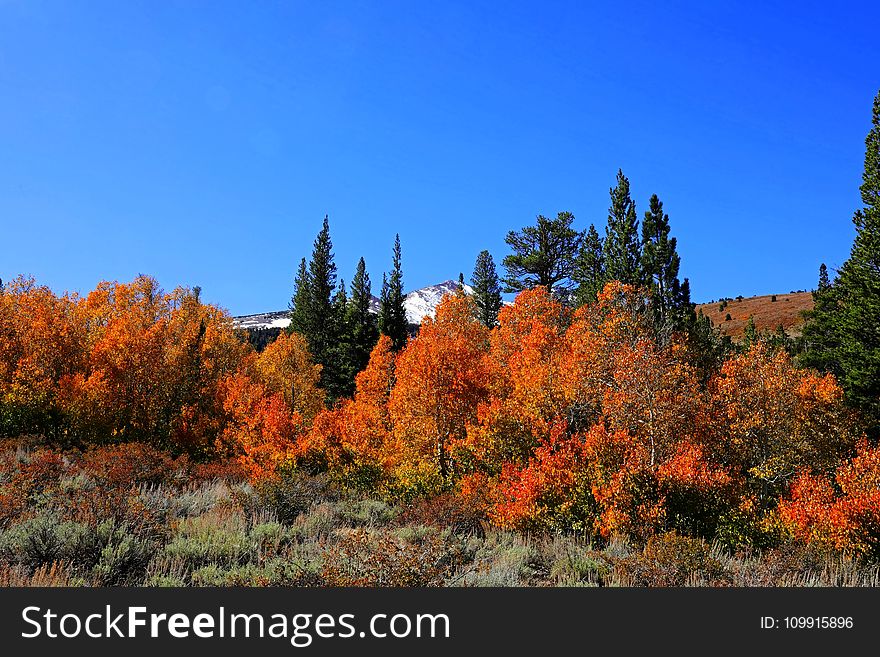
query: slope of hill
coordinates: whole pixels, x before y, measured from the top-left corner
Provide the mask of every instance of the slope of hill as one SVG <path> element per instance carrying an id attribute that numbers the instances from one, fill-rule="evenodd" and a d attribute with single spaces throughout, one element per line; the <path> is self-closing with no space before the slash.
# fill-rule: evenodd
<path id="1" fill-rule="evenodd" d="M 772 300 L 774 295 L 768 295 L 698 304 L 697 309 L 709 318 L 725 334 L 736 340 L 742 337 L 750 316 L 753 316 L 758 331 L 775 331 L 781 323 L 790 337 L 799 335 L 804 322 L 802 312 L 813 308 L 812 296 L 809 291 L 775 295 L 776 301 Z M 455 292 L 459 283 L 453 280 L 447 280 L 440 283 L 415 290 L 406 294 L 404 303 L 408 322 L 412 324 L 420 324 L 424 316 L 434 316 L 436 308 L 444 294 Z M 276 311 L 235 317 L 235 326 L 246 329 L 284 329 L 290 322 L 287 310 Z M 379 298 L 373 297 L 370 308 L 376 314 L 379 310 Z M 470 293 L 474 292 L 470 286 L 465 285 L 465 292 Z M 726 320 L 728 313 L 732 319 Z"/>
<path id="2" fill-rule="evenodd" d="M 410 324 L 420 324 L 424 316 L 433 316 L 444 294 L 455 292 L 458 286 L 457 282 L 453 280 L 447 280 L 440 283 L 415 290 L 406 294 L 404 302 L 407 319 Z M 237 328 L 252 329 L 286 328 L 290 322 L 287 310 L 278 311 L 234 317 Z M 370 309 L 376 314 L 379 310 L 379 299 L 373 296 Z M 471 287 L 465 283 L 464 288 L 468 295 L 474 291 Z"/>
<path id="3" fill-rule="evenodd" d="M 813 301 L 811 292 L 797 292 L 788 294 L 766 295 L 747 298 L 699 304 L 697 310 L 708 316 L 714 325 L 720 328 L 722 332 L 736 340 L 742 337 L 750 316 L 754 318 L 756 328 L 760 331 L 775 331 L 781 324 L 789 336 L 800 335 L 804 322 L 802 312 L 813 308 Z M 730 319 L 726 319 L 729 313 Z"/>

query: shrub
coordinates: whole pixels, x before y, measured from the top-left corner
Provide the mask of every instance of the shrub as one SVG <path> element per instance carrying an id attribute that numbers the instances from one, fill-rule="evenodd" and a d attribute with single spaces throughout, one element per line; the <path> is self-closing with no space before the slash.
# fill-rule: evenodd
<path id="1" fill-rule="evenodd" d="M 181 470 L 181 465 L 186 461 L 174 460 L 166 453 L 143 443 L 128 443 L 119 445 L 99 447 L 86 451 L 80 459 L 79 468 L 97 481 L 104 489 L 126 489 L 143 484 L 155 485 L 180 480 L 184 474 Z"/>
<path id="2" fill-rule="evenodd" d="M 554 557 L 549 570 L 549 578 L 552 583 L 558 586 L 604 586 L 610 579 L 613 571 L 607 559 L 598 557 L 579 542 L 575 542 L 568 538 L 558 537 L 550 545 L 551 553 Z"/>
<path id="3" fill-rule="evenodd" d="M 589 555 L 569 555 L 554 562 L 551 567 L 550 577 L 557 586 L 596 586 L 603 585 L 612 571 L 609 565 L 604 561 Z"/>
<path id="4" fill-rule="evenodd" d="M 322 475 L 307 475 L 297 471 L 293 471 L 283 476 L 262 480 L 255 483 L 253 488 L 254 496 L 241 495 L 238 500 L 246 510 L 254 512 L 260 509 L 269 509 L 281 523 L 291 524 L 302 514 L 308 511 L 315 502 L 338 499 L 338 495 L 331 487 L 326 477 Z"/>
<path id="5" fill-rule="evenodd" d="M 191 581 L 193 586 L 256 586 L 260 587 L 273 586 L 321 586 L 323 582 L 319 573 L 310 567 L 305 567 L 296 562 L 279 558 L 275 558 L 261 564 L 248 564 L 226 568 L 213 564 L 199 569 L 192 573 Z"/>
<path id="6" fill-rule="evenodd" d="M 98 585 L 134 585 L 141 579 L 151 556 L 157 548 L 152 541 L 133 532 L 127 526 L 118 526 L 111 520 L 95 526 L 71 521 L 60 522 L 56 514 L 50 511 L 45 511 L 8 529 L 0 537 L 0 555 L 9 563 L 19 564 L 33 572 L 53 564 L 66 564 L 70 572 L 78 573 Z"/>
<path id="7" fill-rule="evenodd" d="M 247 472 L 238 460 L 223 459 L 225 460 L 212 461 L 205 463 L 194 463 L 189 466 L 188 471 L 188 480 L 190 484 L 206 483 L 216 481 L 222 481 L 231 484 L 237 484 L 246 481 L 247 477 Z"/>
<path id="8" fill-rule="evenodd" d="M 623 583 L 633 586 L 682 586 L 693 580 L 712 581 L 719 577 L 723 570 L 720 562 L 712 555 L 710 547 L 704 540 L 682 536 L 674 531 L 650 537 L 641 555 L 616 560 L 615 565 Z"/>
<path id="9" fill-rule="evenodd" d="M 326 538 L 337 528 L 341 525 L 339 514 L 335 506 L 327 502 L 314 505 L 309 511 L 298 516 L 291 526 L 291 533 L 300 541 L 313 541 Z"/>
<path id="10" fill-rule="evenodd" d="M 363 528 L 350 531 L 327 550 L 321 575 L 328 586 L 401 587 L 435 587 L 444 586 L 461 561 L 461 546 L 448 535 L 433 531 L 426 532 L 418 538 L 408 541 L 386 531 L 372 531 Z"/>
<path id="11" fill-rule="evenodd" d="M 484 515 L 472 499 L 449 493 L 445 493 L 431 498 L 416 501 L 403 510 L 398 519 L 398 524 L 413 524 L 430 525 L 442 528 L 448 528 L 453 532 L 459 534 L 473 534 L 479 536 L 484 536 L 484 529 L 483 525 Z"/>
<path id="12" fill-rule="evenodd" d="M 0 479 L 0 528 L 8 524 L 31 508 L 39 507 L 49 498 L 53 497 L 57 494 L 60 481 L 70 470 L 70 466 L 60 453 L 41 448 L 31 451 L 8 451 L 4 454 L 2 462 L 3 475 Z"/>
<path id="13" fill-rule="evenodd" d="M 12 526 L 0 535 L 0 553 L 7 562 L 20 564 L 34 571 L 40 567 L 62 562 L 70 565 L 90 567 L 97 562 L 101 554 L 102 546 L 97 532 L 85 524 L 73 522 L 61 522 L 55 512 L 45 511 L 38 515 Z"/>
<path id="14" fill-rule="evenodd" d="M 398 515 L 399 511 L 382 500 L 369 499 L 355 500 L 355 499 L 345 500 L 338 505 L 339 515 L 342 521 L 351 526 L 363 526 L 374 527 L 388 524 Z"/>
<path id="15" fill-rule="evenodd" d="M 245 520 L 242 515 L 229 512 L 214 512 L 181 521 L 175 534 L 163 549 L 163 555 L 179 563 L 185 572 L 190 572 L 200 567 L 212 564 L 229 566 L 244 564 L 255 556 L 256 546 L 248 534 Z"/>
<path id="16" fill-rule="evenodd" d="M 162 486 L 141 486 L 137 498 L 140 503 L 155 514 L 164 518 L 166 522 L 194 516 L 202 515 L 216 508 L 232 505 L 233 499 L 233 493 L 224 481 L 218 480 L 212 480 L 196 485 L 177 488 Z"/>
<path id="17" fill-rule="evenodd" d="M 459 582 L 465 586 L 490 587 L 507 586 L 525 586 L 532 583 L 541 570 L 541 557 L 535 545 L 529 540 L 512 533 L 495 531 L 488 534 L 485 540 L 480 542 L 474 553 L 471 564 L 467 570 L 460 575 Z"/>
<path id="18" fill-rule="evenodd" d="M 99 534 L 104 541 L 104 545 L 97 562 L 92 570 L 92 577 L 95 583 L 102 586 L 133 586 L 141 582 L 149 562 L 156 548 L 155 544 L 148 540 L 126 532 L 124 528 L 115 528 L 107 526 L 100 529 Z"/>
<path id="19" fill-rule="evenodd" d="M 181 578 L 169 575 L 154 575 L 147 578 L 143 586 L 152 587 L 163 587 L 168 588 L 183 587 L 187 584 L 185 580 Z"/>

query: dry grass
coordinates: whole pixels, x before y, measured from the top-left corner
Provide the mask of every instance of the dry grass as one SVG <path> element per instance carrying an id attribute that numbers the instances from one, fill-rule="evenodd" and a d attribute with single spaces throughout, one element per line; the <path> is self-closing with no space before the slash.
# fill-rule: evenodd
<path id="1" fill-rule="evenodd" d="M 23 567 L 11 566 L 7 564 L 0 564 L 0 587 L 67 587 L 79 585 L 83 583 L 73 578 L 65 565 L 57 562 L 41 566 L 33 571 Z"/>
<path id="2" fill-rule="evenodd" d="M 754 317 L 755 324 L 758 331 L 774 332 L 780 324 L 791 338 L 800 335 L 804 322 L 802 312 L 813 308 L 812 294 L 808 292 L 796 292 L 798 293 L 776 295 L 776 302 L 772 301 L 773 295 L 751 297 L 740 300 L 734 299 L 727 302 L 726 306 L 721 310 L 722 301 L 697 305 L 697 309 L 710 319 L 722 332 L 735 340 L 742 338 L 750 317 Z M 726 320 L 728 314 L 732 317 Z"/>
<path id="3" fill-rule="evenodd" d="M 574 534 L 532 535 L 499 530 L 480 524 L 478 516 L 446 496 L 411 504 L 399 504 L 336 490 L 323 478 L 297 474 L 272 486 L 254 486 L 217 479 L 130 484 L 126 488 L 128 509 L 119 521 L 92 514 L 68 514 L 70 486 L 44 485 L 43 492 L 0 523 L 0 586 L 543 586 L 879 586 L 878 564 L 856 561 L 798 544 L 784 544 L 751 553 L 733 553 L 703 540 L 671 533 L 658 535 L 641 547 L 619 539 L 600 546 Z M 0 456 L 13 471 L 18 461 L 43 462 L 46 456 L 0 445 Z M 72 472 L 40 471 L 41 480 L 69 482 Z M 0 491 L 9 487 L 9 479 L 0 473 Z"/>

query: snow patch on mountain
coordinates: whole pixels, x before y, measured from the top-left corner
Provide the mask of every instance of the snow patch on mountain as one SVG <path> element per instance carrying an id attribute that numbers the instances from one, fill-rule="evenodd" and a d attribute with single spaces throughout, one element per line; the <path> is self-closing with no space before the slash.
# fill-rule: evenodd
<path id="1" fill-rule="evenodd" d="M 275 312 L 261 313 L 243 316 L 234 317 L 233 320 L 236 328 L 251 329 L 286 328 L 290 324 L 289 311 L 285 310 Z"/>
<path id="2" fill-rule="evenodd" d="M 441 283 L 416 290 L 408 293 L 405 297 L 404 305 L 408 322 L 412 324 L 420 324 L 425 316 L 429 316 L 433 318 L 437 308 L 444 294 L 454 294 L 458 288 L 458 281 L 448 280 Z M 464 291 L 468 294 L 472 294 L 473 290 L 469 285 L 464 284 Z"/>
<path id="3" fill-rule="evenodd" d="M 444 294 L 454 294 L 458 287 L 458 282 L 450 279 L 437 284 L 418 289 L 410 292 L 405 295 L 404 305 L 408 322 L 412 324 L 420 324 L 425 316 L 433 317 Z M 285 328 L 291 324 L 287 310 L 234 317 L 236 328 L 249 329 Z M 380 303 L 378 298 L 373 297 L 371 304 L 371 311 L 375 313 L 379 312 Z M 468 294 L 473 294 L 473 289 L 468 285 L 464 283 L 464 291 Z"/>

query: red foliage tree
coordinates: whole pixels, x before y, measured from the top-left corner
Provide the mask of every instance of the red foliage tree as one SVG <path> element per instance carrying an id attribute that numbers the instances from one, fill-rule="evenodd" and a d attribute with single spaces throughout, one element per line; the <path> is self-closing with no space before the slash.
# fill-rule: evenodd
<path id="1" fill-rule="evenodd" d="M 802 540 L 846 553 L 867 556 L 875 559 L 880 556 L 880 447 L 871 446 L 864 440 L 858 444 L 855 457 L 839 466 L 833 478 L 804 472 L 792 483 L 789 496 L 780 502 L 777 512 L 782 524 L 794 536 Z"/>
<path id="2" fill-rule="evenodd" d="M 451 446 L 464 438 L 467 426 L 475 420 L 477 407 L 488 395 L 489 377 L 485 361 L 488 339 L 487 329 L 476 319 L 472 301 L 462 293 L 445 296 L 438 307 L 435 319 L 426 318 L 416 339 L 411 340 L 397 358 L 395 373 L 396 381 L 389 398 L 388 406 L 392 427 L 393 449 L 401 475 L 445 481 L 452 475 Z"/>

